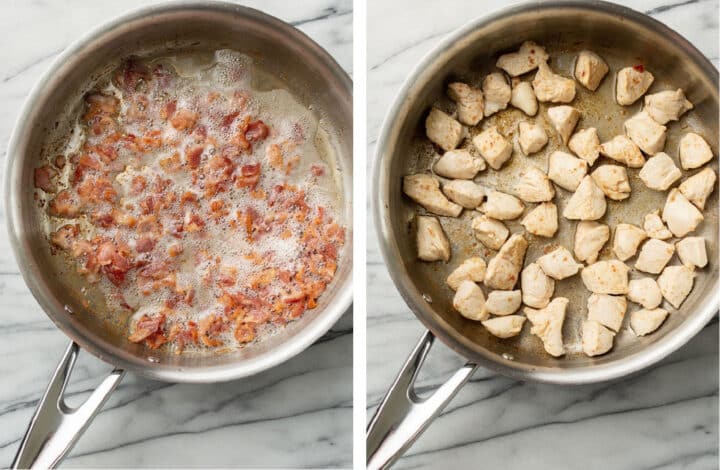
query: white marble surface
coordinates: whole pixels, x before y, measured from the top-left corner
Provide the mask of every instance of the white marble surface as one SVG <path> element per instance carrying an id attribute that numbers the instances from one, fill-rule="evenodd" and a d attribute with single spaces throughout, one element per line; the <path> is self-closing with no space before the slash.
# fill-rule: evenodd
<path id="1" fill-rule="evenodd" d="M 349 311 L 327 335 L 306 351 L 286 363 L 259 375 L 230 383 L 206 385 L 181 385 L 147 381 L 129 374 L 64 463 L 65 467 L 350 467 L 352 460 L 352 315 Z M 37 402 L 68 343 L 36 304 L 20 277 L 3 228 L 0 232 L 0 438 L 0 467 L 8 467 Z M 0 157 L 5 160 L 9 136 L 21 104 L 34 82 L 59 52 L 81 34 L 108 18 L 152 2 L 140 0 L 106 1 L 85 0 L 11 1 L 0 4 L 0 133 Z M 301 2 L 258 0 L 244 2 L 292 23 L 318 41 L 350 72 L 352 67 L 352 0 L 309 0 Z M 82 355 L 70 385 L 71 403 L 82 401 L 110 368 L 88 354 Z"/>
<path id="2" fill-rule="evenodd" d="M 621 383 L 569 388 L 517 382 L 481 369 L 435 422 L 398 463 L 395 468 L 620 469 L 718 469 L 718 324 L 716 319 L 690 343 L 656 367 Z M 395 1 L 368 0 L 368 169 L 374 154 L 374 147 L 382 120 L 399 87 L 417 62 L 445 35 L 472 18 L 512 2 L 495 0 Z M 368 228 L 368 293 L 367 355 L 368 413 L 369 417 L 420 335 L 423 328 L 402 301 L 384 268 L 371 219 Z M 683 34 L 718 65 L 718 1 L 636 0 L 622 3 L 648 13 Z M 418 384 L 423 389 L 433 389 L 464 362 L 444 345 L 435 343 Z"/>

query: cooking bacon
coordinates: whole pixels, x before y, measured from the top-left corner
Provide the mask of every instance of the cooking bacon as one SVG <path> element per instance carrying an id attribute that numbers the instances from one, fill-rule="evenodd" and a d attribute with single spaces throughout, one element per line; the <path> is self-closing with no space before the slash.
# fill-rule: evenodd
<path id="1" fill-rule="evenodd" d="M 79 225 L 74 225 L 68 224 L 63 226 L 56 231 L 51 234 L 51 240 L 52 244 L 64 250 L 68 250 L 72 248 L 79 232 Z"/>
<path id="2" fill-rule="evenodd" d="M 51 167 L 45 165 L 34 170 L 34 187 L 41 189 L 47 193 L 54 193 L 56 190 L 55 184 L 52 181 L 52 177 L 53 178 L 57 175 L 57 171 Z"/>
<path id="3" fill-rule="evenodd" d="M 178 109 L 170 119 L 171 126 L 178 130 L 185 130 L 190 129 L 195 126 L 198 118 L 198 114 L 193 111 L 186 109 Z"/>
<path id="4" fill-rule="evenodd" d="M 136 343 L 142 342 L 154 334 L 160 333 L 165 322 L 166 318 L 164 313 L 161 313 L 154 316 L 144 315 L 136 322 L 133 333 L 128 338 L 129 341 Z"/>
<path id="5" fill-rule="evenodd" d="M 250 143 L 259 141 L 265 139 L 269 133 L 269 129 L 263 121 L 259 120 L 249 123 L 245 132 L 245 139 Z"/>

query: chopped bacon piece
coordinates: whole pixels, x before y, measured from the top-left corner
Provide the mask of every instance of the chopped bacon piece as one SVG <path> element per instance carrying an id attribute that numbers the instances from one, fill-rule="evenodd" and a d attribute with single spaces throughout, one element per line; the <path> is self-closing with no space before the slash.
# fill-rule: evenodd
<path id="1" fill-rule="evenodd" d="M 63 169 L 66 163 L 66 159 L 64 155 L 57 155 L 54 161 L 55 166 L 59 169 Z"/>
<path id="2" fill-rule="evenodd" d="M 201 157 L 204 150 L 204 145 L 195 145 L 185 150 L 185 160 L 190 169 L 197 169 L 200 165 Z"/>
<path id="3" fill-rule="evenodd" d="M 249 142 L 254 142 L 259 141 L 266 138 L 269 133 L 269 129 L 262 120 L 260 120 L 249 123 L 245 132 L 245 139 Z"/>
<path id="4" fill-rule="evenodd" d="M 154 261 L 149 264 L 141 268 L 138 272 L 140 276 L 156 280 L 159 280 L 167 277 L 170 271 L 168 264 L 162 261 Z"/>
<path id="5" fill-rule="evenodd" d="M 37 168 L 35 168 L 34 173 L 34 186 L 42 190 L 47 193 L 52 193 L 56 191 L 55 185 L 51 179 L 57 175 L 57 171 L 53 168 L 47 165 Z"/>
<path id="6" fill-rule="evenodd" d="M 259 182 L 261 168 L 259 162 L 254 164 L 246 164 L 241 167 L 241 175 L 236 180 L 236 186 L 240 188 L 241 187 L 253 187 Z"/>
<path id="7" fill-rule="evenodd" d="M 254 340 L 256 333 L 256 325 L 253 323 L 248 323 L 239 320 L 236 324 L 234 336 L 237 341 L 241 343 L 248 343 Z"/>
<path id="8" fill-rule="evenodd" d="M 52 233 L 50 237 L 52 244 L 64 250 L 69 250 L 74 244 L 74 242 L 79 232 L 79 226 L 67 224 L 61 227 L 55 232 Z"/>
<path id="9" fill-rule="evenodd" d="M 196 112 L 186 109 L 178 109 L 175 113 L 170 119 L 170 123 L 172 127 L 178 130 L 185 130 L 193 128 L 195 125 L 199 116 Z"/>
<path id="10" fill-rule="evenodd" d="M 63 190 L 50 202 L 49 209 L 51 215 L 60 217 L 73 218 L 78 217 L 80 210 L 80 205 L 73 201 L 71 193 L 67 190 Z"/>
<path id="11" fill-rule="evenodd" d="M 222 340 L 216 338 L 212 338 L 212 336 L 217 336 L 224 330 L 224 324 L 221 318 L 215 315 L 208 315 L 199 321 L 199 335 L 200 339 L 206 346 L 215 347 L 223 344 Z"/>
<path id="12" fill-rule="evenodd" d="M 325 172 L 325 167 L 322 165 L 317 164 L 313 164 L 310 169 L 311 173 L 316 177 L 323 176 Z"/>
<path id="13" fill-rule="evenodd" d="M 267 160 L 271 167 L 278 169 L 283 169 L 283 158 L 281 150 L 278 144 L 272 144 L 267 147 L 266 152 L 266 156 Z"/>
<path id="14" fill-rule="evenodd" d="M 221 127 L 226 127 L 230 126 L 235 119 L 240 113 L 240 111 L 235 111 L 231 113 L 224 116 L 221 122 Z"/>
<path id="15" fill-rule="evenodd" d="M 155 245 L 155 241 L 149 237 L 142 237 L 137 240 L 135 249 L 139 253 L 146 253 L 152 251 Z"/>
<path id="16" fill-rule="evenodd" d="M 177 102 L 174 100 L 167 102 L 160 110 L 160 118 L 166 120 L 170 118 L 175 114 L 177 107 Z"/>
<path id="17" fill-rule="evenodd" d="M 154 334 L 160 333 L 165 322 L 165 313 L 160 313 L 154 316 L 144 315 L 137 321 L 133 333 L 128 338 L 129 341 L 136 343 L 142 342 Z"/>
<path id="18" fill-rule="evenodd" d="M 130 58 L 124 63 L 115 75 L 114 80 L 116 85 L 121 89 L 127 92 L 132 92 L 136 91 L 141 83 L 150 79 L 150 74 L 148 69 L 135 58 Z"/>

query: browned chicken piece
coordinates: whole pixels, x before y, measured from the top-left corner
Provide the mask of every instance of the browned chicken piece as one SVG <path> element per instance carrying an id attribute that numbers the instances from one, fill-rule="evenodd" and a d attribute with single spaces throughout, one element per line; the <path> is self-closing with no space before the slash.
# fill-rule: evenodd
<path id="1" fill-rule="evenodd" d="M 558 229 L 558 217 L 557 208 L 555 204 L 551 202 L 545 202 L 540 204 L 533 209 L 522 219 L 521 223 L 529 233 L 537 236 L 548 237 L 553 237 Z"/>
<path id="2" fill-rule="evenodd" d="M 670 121 L 677 121 L 685 113 L 693 108 L 693 104 L 685 97 L 682 88 L 675 91 L 664 91 L 645 96 L 644 100 L 645 104 L 644 109 L 654 120 L 660 124 L 665 124 Z"/>
<path id="3" fill-rule="evenodd" d="M 512 154 L 512 144 L 498 131 L 497 127 L 493 126 L 486 129 L 474 137 L 472 141 L 474 145 L 478 150 L 481 155 L 493 169 L 498 170 L 509 160 Z"/>
<path id="4" fill-rule="evenodd" d="M 531 333 L 537 335 L 543 343 L 545 351 L 549 354 L 555 357 L 562 356 L 565 352 L 562 336 L 562 329 L 569 299 L 561 297 L 557 297 L 550 302 L 545 308 L 537 310 L 529 307 L 523 308 L 528 319 L 532 324 Z"/>
<path id="5" fill-rule="evenodd" d="M 677 189 L 672 189 L 669 194 L 662 212 L 662 218 L 667 224 L 669 230 L 677 237 L 682 237 L 695 230 L 700 223 L 704 220 L 702 213 Z"/>
<path id="6" fill-rule="evenodd" d="M 519 109 L 527 115 L 530 116 L 536 116 L 538 109 L 538 103 L 531 84 L 527 82 L 514 78 L 512 81 L 511 97 L 510 104 Z"/>
<path id="7" fill-rule="evenodd" d="M 472 179 L 476 176 L 478 172 L 484 170 L 486 166 L 483 159 L 474 157 L 468 150 L 462 149 L 456 149 L 444 153 L 436 162 L 433 169 L 436 174 L 443 177 L 453 179 Z"/>
<path id="8" fill-rule="evenodd" d="M 470 126 L 474 126 L 478 124 L 483 117 L 484 105 L 484 99 L 482 90 L 460 82 L 453 82 L 448 85 L 448 96 L 455 102 L 459 121 L 463 124 Z"/>
<path id="9" fill-rule="evenodd" d="M 683 195 L 700 210 L 704 210 L 706 201 L 709 195 L 713 192 L 717 177 L 713 169 L 709 168 L 705 168 L 681 183 L 678 188 Z"/>
<path id="10" fill-rule="evenodd" d="M 685 134 L 681 139 L 679 146 L 679 155 L 681 166 L 685 170 L 698 168 L 713 159 L 713 155 L 712 150 L 707 142 L 699 135 L 693 132 Z"/>
<path id="11" fill-rule="evenodd" d="M 596 128 L 592 127 L 586 129 L 582 129 L 574 133 L 570 138 L 568 142 L 569 149 L 579 157 L 586 161 L 589 165 L 593 165 L 599 156 L 600 152 L 600 141 Z"/>
<path id="12" fill-rule="evenodd" d="M 403 192 L 414 201 L 430 212 L 443 216 L 458 217 L 462 210 L 462 206 L 449 201 L 445 196 L 440 189 L 440 184 L 438 180 L 429 174 L 417 174 L 413 175 L 408 175 L 403 178 Z"/>
<path id="13" fill-rule="evenodd" d="M 574 252 L 577 259 L 582 262 L 586 262 L 590 264 L 594 263 L 597 259 L 602 248 L 609 239 L 610 235 L 610 230 L 607 225 L 594 221 L 580 221 L 577 226 L 574 242 Z"/>
<path id="14" fill-rule="evenodd" d="M 582 50 L 579 54 L 576 60 L 575 67 L 575 77 L 578 82 L 591 91 L 595 91 L 609 70 L 607 63 L 597 54 L 588 50 Z"/>
<path id="15" fill-rule="evenodd" d="M 491 218 L 484 215 L 474 218 L 471 224 L 472 229 L 476 238 L 488 248 L 495 250 L 499 250 L 509 235 L 509 231 L 505 225 L 500 221 Z"/>
<path id="16" fill-rule="evenodd" d="M 549 120 L 560 136 L 564 144 L 567 144 L 570 137 L 580 117 L 580 113 L 576 108 L 566 105 L 549 107 L 547 111 Z"/>
<path id="17" fill-rule="evenodd" d="M 417 216 L 417 238 L 416 240 L 418 252 L 418 259 L 425 261 L 448 261 L 450 258 L 450 245 L 449 241 L 436 217 L 426 216 Z"/>
<path id="18" fill-rule="evenodd" d="M 601 189 L 596 184 L 591 176 L 585 176 L 581 182 L 577 189 L 568 202 L 563 212 L 564 217 L 571 220 L 596 220 L 601 218 L 605 213 L 607 206 L 604 194 Z"/>
<path id="19" fill-rule="evenodd" d="M 501 55 L 496 62 L 497 67 L 507 72 L 511 77 L 515 77 L 531 71 L 538 67 L 539 64 L 547 61 L 549 57 L 544 48 L 532 41 L 524 41 L 517 52 Z"/>
<path id="20" fill-rule="evenodd" d="M 679 309 L 682 304 L 692 290 L 693 287 L 695 274 L 693 266 L 683 265 L 678 266 L 669 266 L 665 268 L 657 280 L 658 285 L 663 296 L 674 308 Z"/>
<path id="21" fill-rule="evenodd" d="M 626 121 L 624 125 L 625 131 L 629 138 L 644 152 L 649 155 L 654 155 L 663 150 L 665 145 L 667 128 L 663 125 L 659 124 L 645 111 L 641 111 Z"/>
<path id="22" fill-rule="evenodd" d="M 617 75 L 616 90 L 616 99 L 619 104 L 627 106 L 632 104 L 645 94 L 655 79 L 652 74 L 641 66 L 627 67 L 620 70 Z"/>
<path id="23" fill-rule="evenodd" d="M 589 320 L 583 322 L 582 327 L 582 342 L 583 352 L 588 356 L 592 357 L 604 354 L 608 352 L 612 348 L 614 339 L 615 333 L 605 327 L 598 322 Z"/>
<path id="24" fill-rule="evenodd" d="M 569 103 L 574 99 L 576 92 L 574 80 L 555 74 L 545 62 L 541 62 L 538 67 L 538 71 L 535 76 L 532 82 L 533 88 L 538 101 L 542 102 L 563 103 Z"/>
<path id="25" fill-rule="evenodd" d="M 448 276 L 447 281 L 448 286 L 453 290 L 457 290 L 462 281 L 469 280 L 478 283 L 483 282 L 486 271 L 486 263 L 481 257 L 472 257 L 467 259 Z"/>
<path id="26" fill-rule="evenodd" d="M 520 234 L 513 234 L 500 249 L 496 256 L 491 259 L 488 264 L 485 280 L 485 285 L 492 289 L 503 290 L 512 290 L 518 281 L 528 243 L 526 239 Z"/>
<path id="27" fill-rule="evenodd" d="M 634 256 L 637 252 L 639 246 L 647 237 L 647 235 L 643 229 L 631 224 L 622 223 L 616 225 L 613 243 L 613 251 L 620 261 L 624 261 Z"/>
<path id="28" fill-rule="evenodd" d="M 503 74 L 498 72 L 487 75 L 483 81 L 482 88 L 484 95 L 484 116 L 489 117 L 499 111 L 506 109 L 512 95 L 511 88 Z"/>
<path id="29" fill-rule="evenodd" d="M 606 261 L 599 261 L 584 268 L 581 273 L 581 277 L 586 288 L 594 293 L 602 294 L 623 295 L 627 293 L 628 289 L 628 274 L 629 268 L 622 262 L 618 260 L 608 260 Z"/>
<path id="30" fill-rule="evenodd" d="M 434 143 L 446 151 L 455 149 L 461 142 L 464 134 L 463 127 L 460 123 L 442 111 L 436 108 L 432 108 L 425 122 L 426 134 L 430 141 Z"/>
<path id="31" fill-rule="evenodd" d="M 630 197 L 631 189 L 626 169 L 619 165 L 600 165 L 591 175 L 597 186 L 601 189 L 605 196 L 613 200 L 624 200 Z"/>
<path id="32" fill-rule="evenodd" d="M 677 180 L 681 178 L 682 174 L 680 170 L 675 164 L 670 156 L 663 152 L 659 152 L 653 157 L 648 160 L 642 168 L 639 173 L 640 178 L 648 188 L 660 191 L 664 191 L 674 184 Z"/>
<path id="33" fill-rule="evenodd" d="M 588 163 L 584 160 L 577 158 L 570 154 L 562 151 L 555 151 L 550 156 L 548 166 L 548 175 L 549 179 L 562 188 L 571 191 L 576 191 L 582 180 L 587 175 L 588 167 Z"/>
<path id="34" fill-rule="evenodd" d="M 600 145 L 600 154 L 626 165 L 631 168 L 640 168 L 644 165 L 645 160 L 640 150 L 636 144 L 625 135 L 618 135 L 609 141 L 605 142 Z"/>
<path id="35" fill-rule="evenodd" d="M 541 150 L 548 143 L 548 137 L 543 127 L 536 123 L 520 122 L 518 126 L 518 142 L 524 154 L 528 156 Z"/>

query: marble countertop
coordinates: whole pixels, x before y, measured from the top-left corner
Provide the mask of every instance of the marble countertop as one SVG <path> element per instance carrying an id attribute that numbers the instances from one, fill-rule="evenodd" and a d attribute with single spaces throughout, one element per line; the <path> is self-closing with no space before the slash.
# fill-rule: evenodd
<path id="1" fill-rule="evenodd" d="M 446 409 L 397 464 L 396 468 L 436 468 L 631 469 L 718 469 L 718 323 L 716 318 L 686 346 L 646 372 L 622 382 L 570 388 L 519 382 L 480 369 Z M 444 36 L 470 19 L 516 1 L 445 0 L 440 8 L 436 2 L 412 0 L 368 1 L 368 170 L 371 164 L 382 120 L 403 81 L 419 60 Z M 396 292 L 384 266 L 370 217 L 368 228 L 368 284 L 367 358 L 368 418 L 372 413 L 424 329 Z M 622 3 L 647 13 L 683 34 L 718 66 L 718 1 L 633 0 Z M 436 387 L 462 364 L 464 360 L 437 341 L 417 382 L 424 391 Z"/>
<path id="2" fill-rule="evenodd" d="M 70 467 L 347 467 L 352 464 L 352 313 L 348 311 L 329 333 L 299 356 L 264 373 L 238 381 L 206 385 L 184 385 L 149 381 L 129 374 L 62 465 Z M 3 227 L 0 231 L 0 365 L 0 468 L 9 466 L 38 401 L 69 341 L 57 330 L 35 302 L 19 274 Z M 87 30 L 110 18 L 152 2 L 140 0 L 111 1 L 41 1 L 4 3 L 0 23 L 4 47 L 0 48 L 0 157 L 5 160 L 8 139 L 19 110 L 29 90 L 59 52 Z M 311 0 L 300 2 L 257 0 L 244 2 L 294 24 L 326 48 L 349 73 L 352 68 L 352 0 Z M 70 403 L 81 403 L 111 368 L 88 354 L 81 354 L 68 390 Z"/>

